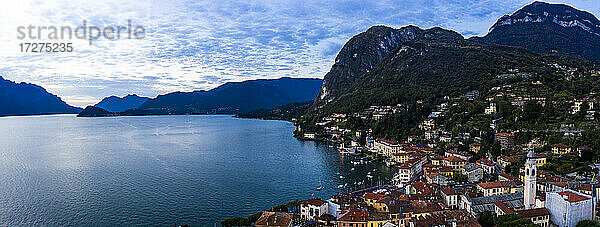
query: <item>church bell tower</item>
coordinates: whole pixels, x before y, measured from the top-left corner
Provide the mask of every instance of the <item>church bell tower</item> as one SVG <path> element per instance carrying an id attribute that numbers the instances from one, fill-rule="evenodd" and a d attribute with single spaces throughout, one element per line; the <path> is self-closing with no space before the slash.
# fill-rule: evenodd
<path id="1" fill-rule="evenodd" d="M 524 191 L 524 201 L 525 209 L 535 209 L 536 185 L 537 168 L 536 161 L 536 156 L 532 148 L 527 155 L 527 159 L 525 164 Z"/>

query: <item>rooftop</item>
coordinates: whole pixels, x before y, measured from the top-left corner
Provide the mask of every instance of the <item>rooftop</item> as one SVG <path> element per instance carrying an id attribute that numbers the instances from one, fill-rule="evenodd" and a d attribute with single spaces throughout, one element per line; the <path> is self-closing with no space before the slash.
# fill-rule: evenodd
<path id="1" fill-rule="evenodd" d="M 316 206 L 320 206 L 326 203 L 327 203 L 327 202 L 320 199 L 310 199 L 303 201 L 302 204 L 307 204 Z"/>
<path id="2" fill-rule="evenodd" d="M 521 216 L 527 218 L 535 217 L 544 216 L 550 215 L 549 211 L 545 208 L 535 208 L 537 209 L 519 210 L 515 211 Z"/>
<path id="3" fill-rule="evenodd" d="M 276 212 L 271 212 L 265 211 L 259 218 L 255 223 L 255 225 L 274 226 L 288 226 L 292 219 L 292 214 L 290 213 Z"/>
<path id="4" fill-rule="evenodd" d="M 574 192 L 569 190 L 565 190 L 567 191 L 562 191 L 557 193 L 562 196 L 564 200 L 569 202 L 572 203 L 583 201 L 590 199 L 591 198 Z"/>

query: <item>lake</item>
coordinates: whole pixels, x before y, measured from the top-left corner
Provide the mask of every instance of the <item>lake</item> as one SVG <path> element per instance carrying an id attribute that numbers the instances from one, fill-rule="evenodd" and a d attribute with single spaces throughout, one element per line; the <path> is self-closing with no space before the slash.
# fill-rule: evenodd
<path id="1" fill-rule="evenodd" d="M 355 185 L 359 181 L 365 181 L 364 185 L 375 184 L 378 177 L 390 179 L 394 171 L 380 164 L 353 165 L 350 161 L 355 157 L 341 155 L 325 143 L 297 140 L 291 135 L 295 128 L 291 122 L 248 119 L 239 119 L 224 115 L 196 116 L 157 116 L 94 118 L 78 118 L 72 115 L 0 117 L 0 226 L 24 225 L 35 226 L 76 225 L 80 226 L 135 225 L 171 226 L 177 224 L 190 224 L 198 226 L 212 226 L 227 217 L 249 215 L 292 200 L 316 197 L 326 198 L 341 191 L 337 186 L 341 184 Z M 373 182 L 364 177 L 371 170 L 375 176 Z M 324 190 L 317 191 L 316 187 L 321 184 Z"/>

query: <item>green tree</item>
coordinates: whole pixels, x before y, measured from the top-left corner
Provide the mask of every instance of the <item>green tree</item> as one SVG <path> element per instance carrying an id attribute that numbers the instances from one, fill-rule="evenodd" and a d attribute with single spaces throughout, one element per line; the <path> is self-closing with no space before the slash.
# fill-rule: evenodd
<path id="1" fill-rule="evenodd" d="M 578 222 L 576 226 L 577 227 L 600 227 L 600 223 L 596 222 L 598 221 L 590 220 L 584 220 L 579 222 Z"/>
<path id="2" fill-rule="evenodd" d="M 490 211 L 484 211 L 480 216 L 478 220 L 479 224 L 483 227 L 493 227 L 494 225 L 495 214 Z"/>
<path id="3" fill-rule="evenodd" d="M 453 180 L 456 182 L 468 182 L 468 176 L 465 175 L 461 173 L 456 172 L 453 176 Z"/>
<path id="4" fill-rule="evenodd" d="M 499 216 L 495 219 L 495 223 L 497 227 L 537 227 L 529 218 L 525 218 L 520 216 L 516 214 L 507 214 Z"/>

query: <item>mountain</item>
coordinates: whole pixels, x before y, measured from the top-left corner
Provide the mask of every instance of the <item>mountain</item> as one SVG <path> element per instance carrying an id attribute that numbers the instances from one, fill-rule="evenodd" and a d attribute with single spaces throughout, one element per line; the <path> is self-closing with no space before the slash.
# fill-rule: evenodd
<path id="1" fill-rule="evenodd" d="M 378 62 L 404 42 L 416 38 L 424 32 L 416 26 L 409 26 L 398 29 L 382 26 L 374 26 L 366 31 L 351 38 L 340 51 L 336 57 L 335 62 L 330 71 L 324 76 L 323 83 L 319 96 L 316 98 L 314 107 L 320 106 L 336 98 L 355 82 L 361 75 L 371 70 Z"/>
<path id="2" fill-rule="evenodd" d="M 322 109 L 328 112 L 351 112 L 359 111 L 372 105 L 394 105 L 398 103 L 408 102 L 413 103 L 418 100 L 425 100 L 425 102 L 431 102 L 446 96 L 456 97 L 473 90 L 485 90 L 491 88 L 491 83 L 497 74 L 507 73 L 509 69 L 517 68 L 522 69 L 543 68 L 548 65 L 541 56 L 523 49 L 504 46 L 490 45 L 464 39 L 461 35 L 455 32 L 438 28 L 434 28 L 424 31 L 425 35 L 406 42 L 392 51 L 386 56 L 372 69 L 358 78 L 346 91 Z"/>
<path id="3" fill-rule="evenodd" d="M 123 112 L 124 115 L 171 114 L 211 114 L 215 113 L 232 114 L 243 113 L 260 109 L 271 109 L 284 104 L 313 100 L 318 93 L 322 83 L 322 79 L 294 78 L 285 77 L 278 79 L 266 79 L 252 80 L 240 82 L 230 82 L 208 91 L 180 92 L 176 92 L 159 96 L 144 103 L 136 109 Z"/>
<path id="4" fill-rule="evenodd" d="M 106 117 L 119 115 L 115 113 L 107 111 L 101 108 L 93 106 L 87 106 L 86 108 L 77 115 L 77 117 Z"/>
<path id="5" fill-rule="evenodd" d="M 37 85 L 26 83 L 17 83 L 7 80 L 0 76 L 0 116 L 27 115 L 56 114 L 73 114 L 81 112 L 81 108 L 70 106 L 63 101 L 57 96 L 47 92 L 45 89 Z"/>
<path id="6" fill-rule="evenodd" d="M 122 98 L 115 96 L 106 97 L 100 102 L 93 106 L 98 107 L 110 112 L 122 112 L 131 109 L 137 108 L 145 102 L 151 99 L 147 97 L 141 97 L 134 94 L 130 94 Z"/>
<path id="7" fill-rule="evenodd" d="M 549 54 L 576 57 L 595 62 L 600 62 L 600 22 L 595 16 L 590 13 L 576 9 L 570 6 L 561 4 L 552 4 L 541 2 L 535 2 L 517 11 L 511 15 L 506 15 L 500 18 L 490 29 L 489 33 L 483 37 L 475 37 L 471 39 L 491 44 L 495 44 L 521 47 L 535 52 L 541 54 Z"/>
<path id="8" fill-rule="evenodd" d="M 291 120 L 299 118 L 313 105 L 313 100 L 306 101 L 306 102 L 285 104 L 277 107 L 273 109 L 262 109 L 236 115 L 236 117 L 241 118 L 254 118 L 259 119 L 280 120 L 293 121 Z"/>

